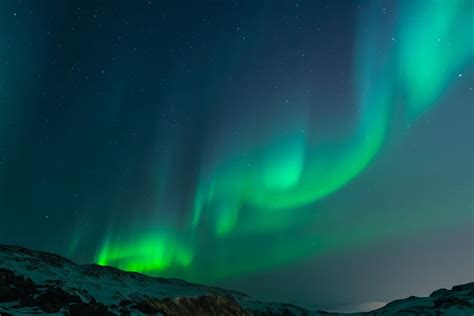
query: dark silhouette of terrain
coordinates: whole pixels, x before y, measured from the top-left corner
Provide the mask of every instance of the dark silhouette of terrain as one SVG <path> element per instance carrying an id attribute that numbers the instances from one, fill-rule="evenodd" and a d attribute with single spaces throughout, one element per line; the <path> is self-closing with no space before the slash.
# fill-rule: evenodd
<path id="1" fill-rule="evenodd" d="M 299 315 L 342 315 L 321 311 L 312 311 L 289 304 L 271 303 L 259 301 L 239 292 L 189 283 L 182 280 L 150 277 L 137 273 L 127 272 L 111 267 L 104 267 L 93 264 L 79 265 L 58 255 L 28 249 L 16 246 L 0 245 L 0 315 L 16 315 L 50 313 L 58 313 L 68 315 L 135 315 L 140 314 L 163 315 Z M 355 313 L 351 315 L 474 315 L 474 283 L 454 286 L 451 290 L 441 289 L 434 292 L 428 297 L 412 297 L 394 301 L 377 310 L 366 313 Z"/>

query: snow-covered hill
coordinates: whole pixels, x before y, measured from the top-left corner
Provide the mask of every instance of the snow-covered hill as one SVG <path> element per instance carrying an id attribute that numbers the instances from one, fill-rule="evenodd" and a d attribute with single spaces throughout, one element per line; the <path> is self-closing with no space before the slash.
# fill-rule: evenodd
<path id="1" fill-rule="evenodd" d="M 104 267 L 93 264 L 87 265 L 79 265 L 58 255 L 26 249 L 21 247 L 0 245 L 0 297 L 0 312 L 27 314 L 40 311 L 56 313 L 65 312 L 75 315 L 141 314 L 188 315 L 310 315 L 309 311 L 287 304 L 263 303 L 239 292 L 189 283 L 181 280 L 150 277 L 141 274 L 127 272 L 111 267 Z"/>
<path id="2" fill-rule="evenodd" d="M 95 265 L 79 265 L 60 256 L 15 246 L 0 245 L 0 315 L 17 315 L 47 313 L 65 315 L 133 315 L 142 314 L 167 315 L 323 315 L 332 313 L 311 311 L 288 304 L 268 303 L 259 301 L 239 292 L 189 283 L 181 280 L 150 277 L 136 273 L 125 272 L 115 268 Z M 434 291 L 429 298 L 411 298 L 395 301 L 382 308 L 366 314 L 374 315 L 474 315 L 474 282 L 450 289 Z"/>

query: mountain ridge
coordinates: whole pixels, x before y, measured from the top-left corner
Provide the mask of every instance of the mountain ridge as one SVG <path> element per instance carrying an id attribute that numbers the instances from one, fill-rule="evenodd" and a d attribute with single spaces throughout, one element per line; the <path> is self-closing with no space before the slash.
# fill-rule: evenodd
<path id="1" fill-rule="evenodd" d="M 47 313 L 61 315 L 137 315 L 145 314 L 162 315 L 320 315 L 474 315 L 474 282 L 454 287 L 450 290 L 444 289 L 435 290 L 429 297 L 412 297 L 393 301 L 384 306 L 371 312 L 346 314 L 321 311 L 313 311 L 290 304 L 263 302 L 238 291 L 196 284 L 173 278 L 150 277 L 139 273 L 123 271 L 117 268 L 92 264 L 77 264 L 67 258 L 51 253 L 29 249 L 20 246 L 0 244 L 0 315 L 11 315 Z"/>

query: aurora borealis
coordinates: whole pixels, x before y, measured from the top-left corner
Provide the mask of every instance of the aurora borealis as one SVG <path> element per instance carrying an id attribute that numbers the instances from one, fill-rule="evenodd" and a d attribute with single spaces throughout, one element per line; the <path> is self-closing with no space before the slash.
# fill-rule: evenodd
<path id="1" fill-rule="evenodd" d="M 50 1 L 48 6 L 25 0 L 0 3 L 0 207 L 4 220 L 0 224 L 0 241 L 55 251 L 78 261 L 114 266 L 125 270 L 241 289 L 261 297 L 307 304 L 351 303 L 387 299 L 405 291 L 415 294 L 472 275 L 473 179 L 473 127 L 474 2 L 466 0 L 358 1 L 206 1 L 202 3 L 163 1 Z M 347 288 L 343 282 L 354 282 L 359 276 L 369 279 L 379 272 L 383 281 Z M 384 263 L 385 269 L 369 267 L 368 256 Z M 276 281 L 288 283 L 287 290 L 274 290 Z M 439 259 L 464 253 L 448 264 Z M 435 253 L 441 257 L 424 264 Z"/>

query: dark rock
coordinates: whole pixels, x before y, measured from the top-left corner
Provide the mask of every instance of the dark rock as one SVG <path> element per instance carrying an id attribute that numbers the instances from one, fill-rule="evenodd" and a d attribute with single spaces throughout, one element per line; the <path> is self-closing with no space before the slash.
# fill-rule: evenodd
<path id="1" fill-rule="evenodd" d="M 20 301 L 20 306 L 23 307 L 32 307 L 37 305 L 37 304 L 34 298 L 30 294 L 30 296 L 23 297 Z"/>
<path id="2" fill-rule="evenodd" d="M 22 298 L 37 293 L 36 286 L 34 282 L 29 278 L 19 277 L 17 276 L 15 279 L 14 284 L 16 291 L 17 289 L 18 295 Z"/>
<path id="3" fill-rule="evenodd" d="M 12 285 L 15 279 L 15 275 L 11 270 L 0 268 L 0 286 Z"/>
<path id="4" fill-rule="evenodd" d="M 454 297 L 444 297 L 446 298 L 441 298 L 434 300 L 434 306 L 438 308 L 442 308 L 446 309 L 453 306 L 462 307 L 470 307 L 468 308 L 474 307 L 474 305 L 467 301 Z"/>
<path id="5" fill-rule="evenodd" d="M 120 300 L 119 306 L 128 306 L 132 304 L 133 302 L 130 300 L 122 300 L 121 302 Z"/>
<path id="6" fill-rule="evenodd" d="M 194 316 L 197 315 L 219 315 L 223 316 L 230 315 L 249 315 L 252 314 L 242 308 L 233 298 L 229 296 L 215 295 L 211 294 L 193 298 L 183 297 L 175 299 L 166 298 L 161 300 L 155 299 L 147 300 L 131 306 L 130 309 L 136 309 L 145 314 L 155 314 L 160 313 L 166 315 Z"/>
<path id="7" fill-rule="evenodd" d="M 20 298 L 17 291 L 13 288 L 9 286 L 3 285 L 5 286 L 0 286 L 0 303 L 7 302 L 11 302 L 19 300 Z"/>
<path id="8" fill-rule="evenodd" d="M 15 286 L 21 286 L 25 284 L 26 282 L 25 277 L 20 275 L 19 275 L 15 276 L 15 277 L 13 282 Z"/>
<path id="9" fill-rule="evenodd" d="M 163 311 L 158 308 L 152 304 L 151 304 L 148 302 L 141 302 L 139 303 L 134 305 L 129 308 L 134 309 L 136 309 L 145 314 L 153 314 L 162 313 L 166 315 L 168 314 L 164 313 L 163 312 Z"/>
<path id="10" fill-rule="evenodd" d="M 52 287 L 53 288 L 48 288 L 48 290 L 41 294 L 36 298 L 36 300 L 39 304 L 44 303 L 52 303 L 60 305 L 65 305 L 71 303 L 82 303 L 82 301 L 79 296 L 76 295 L 72 295 L 66 292 L 60 288 Z"/>
<path id="11" fill-rule="evenodd" d="M 55 254 L 44 252 L 36 251 L 32 251 L 36 257 L 38 257 L 41 262 L 43 262 L 55 267 L 61 268 L 65 266 L 66 265 L 76 265 L 76 264 L 69 260 L 65 258 Z"/>
<path id="12" fill-rule="evenodd" d="M 32 292 L 36 292 L 36 285 L 30 278 L 26 278 L 26 280 L 25 287 L 32 291 Z"/>
<path id="13" fill-rule="evenodd" d="M 58 312 L 61 308 L 66 306 L 71 303 L 83 303 L 79 296 L 70 294 L 59 288 L 53 287 L 54 288 L 49 288 L 43 293 L 38 296 L 35 301 L 39 308 L 45 312 L 49 313 L 53 313 Z"/>
<path id="14" fill-rule="evenodd" d="M 425 311 L 421 311 L 414 309 L 402 309 L 397 312 L 397 313 L 404 314 L 420 316 L 423 315 L 427 315 L 427 312 Z"/>
<path id="15" fill-rule="evenodd" d="M 449 293 L 450 291 L 446 289 L 442 288 L 443 289 L 439 289 L 431 293 L 429 297 L 438 297 L 443 296 Z"/>
<path id="16" fill-rule="evenodd" d="M 452 291 L 460 291 L 473 290 L 474 288 L 474 282 L 464 284 L 455 286 L 452 287 Z"/>
<path id="17" fill-rule="evenodd" d="M 58 304 L 47 302 L 45 303 L 43 303 L 39 306 L 42 311 L 46 313 L 55 313 L 59 312 L 62 306 Z"/>
<path id="18" fill-rule="evenodd" d="M 131 314 L 131 312 L 124 308 L 120 310 L 120 316 L 130 316 Z"/>
<path id="19" fill-rule="evenodd" d="M 71 316 L 105 316 L 114 315 L 113 313 L 109 311 L 107 307 L 104 305 L 105 304 L 92 302 L 87 304 L 85 303 L 75 303 L 70 305 L 69 308 L 69 312 Z"/>

